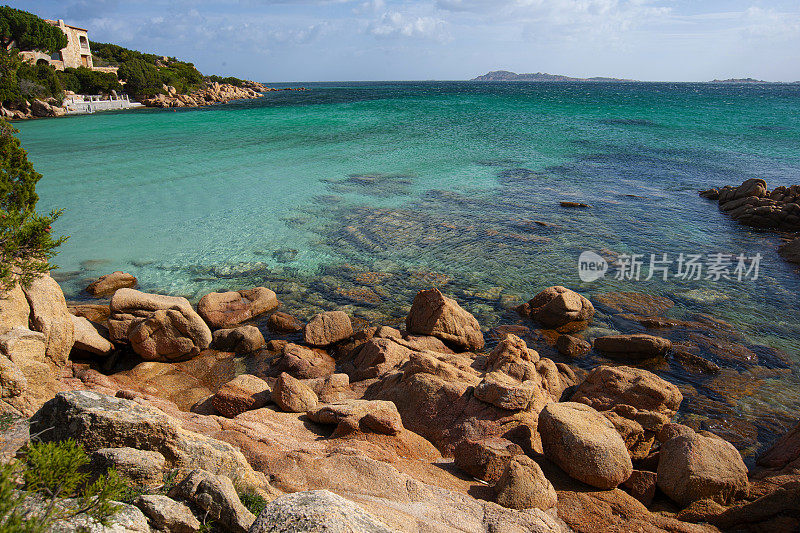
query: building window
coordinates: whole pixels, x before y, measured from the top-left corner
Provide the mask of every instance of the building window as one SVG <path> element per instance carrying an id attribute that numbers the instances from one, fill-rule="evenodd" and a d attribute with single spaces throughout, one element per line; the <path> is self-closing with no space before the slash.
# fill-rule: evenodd
<path id="1" fill-rule="evenodd" d="M 81 48 L 89 50 L 89 46 L 88 39 L 84 36 L 80 36 L 79 39 Z"/>

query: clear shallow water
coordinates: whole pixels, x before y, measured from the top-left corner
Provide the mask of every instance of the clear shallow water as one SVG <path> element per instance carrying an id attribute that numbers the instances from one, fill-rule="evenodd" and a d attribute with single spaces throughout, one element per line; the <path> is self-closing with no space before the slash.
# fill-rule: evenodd
<path id="1" fill-rule="evenodd" d="M 720 395 L 732 411 L 716 410 L 698 401 L 697 411 L 722 419 L 739 414 L 774 418 L 775 423 L 758 426 L 759 443 L 798 415 L 800 399 L 796 369 L 800 356 L 800 275 L 776 255 L 779 238 L 734 224 L 696 191 L 762 176 L 770 186 L 800 184 L 800 85 L 739 86 L 696 84 L 493 84 L 432 82 L 424 83 L 312 85 L 306 93 L 271 93 L 261 99 L 196 110 L 149 110 L 19 123 L 22 141 L 43 178 L 38 187 L 41 210 L 59 207 L 66 209 L 55 230 L 72 236 L 58 256 L 59 278 L 69 298 L 79 298 L 88 280 L 118 268 L 135 274 L 145 290 L 185 295 L 194 301 L 207 291 L 263 284 L 276 289 L 288 310 L 303 315 L 340 306 L 369 321 L 401 321 L 417 288 L 440 282 L 488 327 L 519 321 L 508 309 L 547 286 L 560 283 L 591 296 L 618 289 L 664 295 L 677 303 L 668 316 L 690 319 L 698 311 L 729 321 L 742 336 L 739 343 L 776 348 L 792 363 L 752 368 L 729 364 L 738 375 Z M 762 253 L 758 282 L 579 280 L 576 266 L 580 251 L 656 254 Z M 671 364 L 655 370 L 710 397 L 720 385 Z M 594 329 L 632 330 L 601 307 Z M 592 204 L 586 211 L 559 208 L 562 199 Z M 758 383 L 742 393 L 741 383 Z"/>

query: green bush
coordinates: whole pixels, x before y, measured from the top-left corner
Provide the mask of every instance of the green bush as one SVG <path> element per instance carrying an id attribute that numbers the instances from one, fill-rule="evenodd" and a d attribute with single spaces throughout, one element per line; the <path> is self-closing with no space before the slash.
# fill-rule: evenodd
<path id="1" fill-rule="evenodd" d="M 122 64 L 119 68 L 118 73 L 119 78 L 125 81 L 125 88 L 126 92 L 138 99 L 149 98 L 163 92 L 163 83 L 161 75 L 155 66 L 140 59 L 132 59 Z"/>
<path id="2" fill-rule="evenodd" d="M 45 217 L 34 211 L 39 198 L 34 188 L 42 176 L 35 171 L 19 141 L 14 135 L 17 131 L 10 126 L 4 119 L 0 119 L 0 287 L 6 287 L 18 279 L 22 284 L 27 284 L 37 275 L 55 268 L 48 262 L 55 254 L 55 249 L 65 241 L 66 237 L 54 239 L 51 234 L 51 225 L 60 216 L 61 211 L 55 210 Z"/>
<path id="3" fill-rule="evenodd" d="M 76 68 L 66 68 L 61 75 L 62 83 L 67 82 L 70 86 L 69 90 L 82 94 L 108 94 L 112 91 L 121 91 L 122 87 L 115 73 L 97 72 L 85 67 Z M 77 89 L 70 88 L 77 87 Z"/>
<path id="4" fill-rule="evenodd" d="M 37 98 L 41 99 L 54 98 L 59 99 L 63 97 L 64 90 L 57 72 L 55 68 L 48 64 L 42 64 L 34 65 L 26 62 L 22 62 L 17 72 L 17 77 L 19 81 L 20 92 L 23 97 L 30 100 Z"/>
<path id="5" fill-rule="evenodd" d="M 258 516 L 261 512 L 267 506 L 267 500 L 257 493 L 251 490 L 240 491 L 242 492 L 237 491 L 241 502 L 248 510 L 256 516 Z"/>
<path id="6" fill-rule="evenodd" d="M 22 100 L 17 76 L 17 72 L 22 62 L 17 53 L 13 51 L 7 51 L 0 46 L 0 103 L 19 102 Z"/>
<path id="7" fill-rule="evenodd" d="M 53 523 L 72 518 L 79 514 L 85 514 L 104 526 L 110 525 L 112 516 L 118 511 L 118 505 L 112 502 L 122 494 L 124 483 L 113 468 L 90 484 L 89 474 L 84 471 L 89 459 L 83 449 L 73 440 L 58 442 L 29 444 L 20 462 L 0 466 L 0 533 L 36 533 L 44 531 Z M 27 497 L 41 499 L 42 503 L 35 505 L 23 505 Z"/>
<path id="8" fill-rule="evenodd" d="M 243 87 L 245 82 L 244 80 L 231 76 L 225 77 L 221 77 L 216 75 L 212 75 L 205 78 L 210 82 L 214 82 L 222 84 L 228 84 L 233 85 L 239 87 Z"/>

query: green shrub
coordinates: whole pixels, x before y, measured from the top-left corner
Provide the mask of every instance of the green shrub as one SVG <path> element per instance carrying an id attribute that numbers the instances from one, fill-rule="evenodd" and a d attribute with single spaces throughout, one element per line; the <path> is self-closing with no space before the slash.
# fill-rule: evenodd
<path id="1" fill-rule="evenodd" d="M 213 83 L 214 82 L 222 84 L 228 84 L 233 85 L 239 87 L 243 87 L 245 82 L 244 80 L 231 76 L 225 77 L 221 77 L 216 75 L 206 76 L 206 80 Z"/>
<path id="2" fill-rule="evenodd" d="M 42 99 L 63 97 L 63 87 L 57 72 L 55 68 L 48 64 L 41 64 L 33 65 L 26 62 L 22 62 L 17 71 L 17 77 L 19 81 L 20 91 L 23 97 L 30 100 L 36 98 Z"/>
<path id="3" fill-rule="evenodd" d="M 61 76 L 63 80 L 67 80 L 71 87 L 77 87 L 77 89 L 69 88 L 74 92 L 82 94 L 108 94 L 115 90 L 120 91 L 122 87 L 115 73 L 97 72 L 85 67 L 76 68 L 66 68 Z"/>
<path id="4" fill-rule="evenodd" d="M 138 99 L 149 98 L 163 92 L 163 83 L 161 75 L 155 66 L 140 59 L 132 59 L 125 62 L 119 67 L 118 74 L 119 79 L 124 80 L 126 92 Z"/>
<path id="5" fill-rule="evenodd" d="M 79 514 L 85 514 L 104 526 L 110 525 L 111 519 L 118 510 L 118 505 L 112 502 L 121 496 L 124 485 L 117 473 L 112 469 L 92 483 L 88 483 L 89 475 L 83 470 L 90 460 L 82 448 L 73 439 L 59 442 L 43 443 L 38 442 L 29 444 L 21 460 L 17 464 L 0 466 L 0 533 L 38 533 L 46 530 L 48 526 L 59 521 L 72 518 Z M 29 497 L 41 499 L 41 503 L 36 505 L 25 505 L 24 500 Z"/>
<path id="6" fill-rule="evenodd" d="M 7 51 L 0 46 L 0 103 L 16 102 L 20 102 L 22 98 L 19 87 L 19 82 L 17 76 L 17 72 L 22 62 L 17 53 L 13 51 Z"/>
<path id="7" fill-rule="evenodd" d="M 17 132 L 4 119 L 0 119 L 0 287 L 6 287 L 18 277 L 23 284 L 27 284 L 38 274 L 48 271 L 55 267 L 48 262 L 55 254 L 55 249 L 65 241 L 65 237 L 54 239 L 51 234 L 51 225 L 60 216 L 61 211 L 55 210 L 45 217 L 34 211 L 38 198 L 35 189 L 36 183 L 43 177 L 35 171 L 19 141 L 13 134 Z"/>
<path id="8" fill-rule="evenodd" d="M 243 505 L 252 513 L 257 517 L 266 506 L 267 500 L 257 493 L 251 490 L 246 490 L 237 493 Z"/>

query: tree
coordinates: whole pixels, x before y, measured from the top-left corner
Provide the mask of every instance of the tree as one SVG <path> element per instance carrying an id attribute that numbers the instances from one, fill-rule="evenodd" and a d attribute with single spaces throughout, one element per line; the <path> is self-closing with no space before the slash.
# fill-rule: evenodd
<path id="1" fill-rule="evenodd" d="M 54 268 L 48 261 L 56 254 L 55 249 L 65 241 L 66 237 L 53 238 L 51 234 L 51 225 L 61 214 L 61 210 L 55 210 L 45 217 L 35 211 L 38 196 L 35 191 L 35 186 L 42 176 L 35 171 L 19 141 L 14 135 L 17 131 L 8 124 L 4 119 L 0 119 L 0 288 L 6 288 L 18 279 L 24 285 L 29 283 L 38 275 Z"/>
<path id="2" fill-rule="evenodd" d="M 17 102 L 21 100 L 17 72 L 20 67 L 21 63 L 17 53 L 13 51 L 8 51 L 4 49 L 0 49 L 0 103 L 11 102 Z"/>
<path id="3" fill-rule="evenodd" d="M 48 23 L 34 14 L 6 6 L 0 6 L 0 42 L 6 50 L 14 43 L 19 50 L 36 50 L 53 54 L 66 47 L 68 43 L 67 35 L 59 28 Z"/>
<path id="4" fill-rule="evenodd" d="M 123 63 L 119 68 L 117 74 L 120 79 L 125 81 L 125 89 L 127 93 L 132 95 L 138 99 L 148 98 L 163 91 L 163 79 L 160 72 L 154 65 L 147 63 L 141 59 L 132 59 Z"/>

